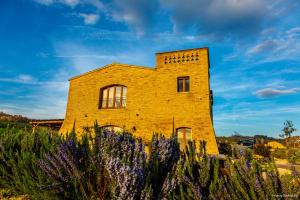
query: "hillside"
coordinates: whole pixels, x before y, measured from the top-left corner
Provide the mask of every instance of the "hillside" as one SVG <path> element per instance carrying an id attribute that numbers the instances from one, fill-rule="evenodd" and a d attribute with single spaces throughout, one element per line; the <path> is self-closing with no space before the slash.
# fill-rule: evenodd
<path id="1" fill-rule="evenodd" d="M 30 119 L 21 115 L 13 115 L 2 112 L 0 112 L 0 121 L 11 122 L 18 122 L 27 123 L 31 120 Z"/>

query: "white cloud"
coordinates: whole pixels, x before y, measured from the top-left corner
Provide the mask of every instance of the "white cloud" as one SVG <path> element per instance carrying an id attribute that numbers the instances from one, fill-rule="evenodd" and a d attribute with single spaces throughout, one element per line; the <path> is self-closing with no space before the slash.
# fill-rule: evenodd
<path id="1" fill-rule="evenodd" d="M 268 51 L 275 51 L 278 47 L 279 45 L 277 41 L 275 40 L 265 40 L 267 41 L 263 41 L 263 42 L 258 44 L 247 51 L 247 54 L 255 54 Z"/>
<path id="2" fill-rule="evenodd" d="M 93 25 L 97 23 L 99 19 L 99 15 L 97 14 L 91 14 L 79 13 L 78 16 L 82 18 L 83 18 L 85 24 L 89 25 Z"/>
<path id="3" fill-rule="evenodd" d="M 32 79 L 27 75 L 23 75 L 18 79 L 11 78 L 4 81 L 20 83 L 17 88 L 10 88 L 10 91 L 5 95 L 9 98 L 3 99 L 1 99 L 0 107 L 0 111 L 7 112 L 13 114 L 20 114 L 32 118 L 39 118 L 43 119 L 56 118 L 64 118 L 66 108 L 66 104 L 68 91 L 68 77 L 54 77 L 48 81 L 40 81 L 35 79 L 35 81 L 29 81 Z M 25 85 L 30 83 L 30 89 L 28 89 L 28 85 Z M 57 73 L 61 75 L 60 70 Z M 12 99 L 8 97 L 12 95 Z M 23 84 L 24 80 L 26 84 Z"/>
<path id="4" fill-rule="evenodd" d="M 49 5 L 53 4 L 54 2 L 54 0 L 35 0 L 37 3 L 48 6 Z"/>
<path id="5" fill-rule="evenodd" d="M 146 30 L 150 28 L 152 24 L 156 11 L 157 13 L 158 6 L 156 1 L 142 0 L 114 0 L 111 5 L 111 10 L 109 10 L 109 15 L 116 21 L 124 22 L 133 27 L 139 35 L 141 35 L 145 34 Z"/>
<path id="6" fill-rule="evenodd" d="M 11 78 L 4 77 L 0 77 L 0 82 L 8 82 L 19 83 L 30 84 L 34 84 L 36 82 L 35 78 L 30 75 L 26 74 L 21 74 L 15 77 L 9 77 Z"/>
<path id="7" fill-rule="evenodd" d="M 287 31 L 286 32 L 289 38 L 293 38 L 299 36 L 300 36 L 300 27 L 295 27 L 293 28 L 292 28 Z"/>
<path id="8" fill-rule="evenodd" d="M 300 106 L 296 103 L 279 104 L 275 101 L 270 99 L 258 99 L 254 101 L 245 99 L 243 100 L 240 99 L 234 102 L 230 101 L 223 102 L 214 106 L 214 126 L 216 130 L 216 135 L 222 135 L 232 133 L 233 131 L 237 131 L 243 134 L 254 134 L 262 133 L 270 135 L 278 136 L 278 134 L 282 128 L 282 123 L 286 120 L 292 120 L 297 128 L 297 124 L 300 125 Z"/>
<path id="9" fill-rule="evenodd" d="M 24 98 L 20 99 L 19 102 L 11 102 L 5 103 L 0 105 L 0 111 L 2 111 L 11 114 L 21 115 L 34 119 L 45 119 L 64 118 L 65 114 L 66 106 L 66 102 L 67 96 L 65 95 L 61 97 L 60 97 L 57 92 L 56 95 L 46 95 L 42 93 L 40 93 L 41 96 L 32 98 L 26 99 L 26 103 L 24 103 Z"/>
<path id="10" fill-rule="evenodd" d="M 255 119 L 255 118 L 259 120 L 278 114 L 295 114 L 299 115 L 300 106 L 298 105 L 284 105 L 278 106 L 280 105 L 274 106 L 276 105 L 266 106 L 257 106 L 257 103 L 253 103 L 243 108 L 234 108 L 231 110 L 226 110 L 228 111 L 223 110 L 214 115 L 214 120 L 216 121 L 220 121 L 246 119 L 250 120 L 250 118 Z"/>
<path id="11" fill-rule="evenodd" d="M 128 51 L 128 49 L 120 50 L 116 51 L 115 49 L 112 51 L 106 47 L 104 50 L 101 46 L 88 46 L 80 43 L 76 43 L 72 42 L 68 42 L 56 43 L 54 46 L 55 53 L 55 57 L 62 58 L 66 65 L 66 70 L 71 71 L 72 74 L 69 73 L 70 76 L 78 75 L 78 74 L 86 72 L 96 68 L 104 66 L 113 62 L 123 63 L 126 64 L 130 64 L 143 65 L 146 59 L 148 59 L 148 55 L 146 51 L 140 51 L 139 49 L 135 49 L 138 51 Z"/>
<path id="12" fill-rule="evenodd" d="M 67 5 L 71 7 L 75 7 L 78 3 L 79 5 L 79 0 L 59 0 L 60 3 Z"/>
<path id="13" fill-rule="evenodd" d="M 0 94 L 7 96 L 7 98 L 1 100 L 0 107 L 0 111 L 7 112 L 13 114 L 19 114 L 33 118 L 63 118 L 64 116 L 68 90 L 68 78 L 63 76 L 57 77 L 53 77 L 52 79 L 45 81 L 39 80 L 31 75 L 25 74 L 21 74 L 15 77 L 0 78 L 0 82 L 14 83 L 18 83 L 17 87 L 11 87 L 9 91 L 0 92 Z M 56 74 L 62 75 L 59 70 Z M 13 98 L 8 98 L 11 96 Z"/>
<path id="14" fill-rule="evenodd" d="M 31 76 L 26 74 L 21 74 L 18 76 L 18 80 L 20 80 L 22 82 L 27 83 L 32 81 L 35 79 Z"/>
<path id="15" fill-rule="evenodd" d="M 268 9 L 269 10 L 265 1 L 257 0 L 213 0 L 209 1 L 205 0 L 187 0 L 183 2 L 182 0 L 160 0 L 162 6 L 170 10 L 171 10 L 171 20 L 173 23 L 173 28 L 174 32 L 184 32 L 190 28 L 194 28 L 198 34 L 209 36 L 225 38 L 232 35 L 240 35 L 244 37 L 256 32 L 260 29 L 263 21 L 268 18 Z"/>
<path id="16" fill-rule="evenodd" d="M 259 90 L 253 93 L 255 95 L 258 97 L 263 98 L 269 98 L 277 96 L 292 94 L 296 94 L 296 93 L 300 92 L 300 88 L 283 89 L 266 88 Z"/>
<path id="17" fill-rule="evenodd" d="M 105 10 L 105 5 L 99 0 L 86 0 L 86 3 L 91 5 L 98 9 L 99 10 Z"/>
<path id="18" fill-rule="evenodd" d="M 43 5 L 48 6 L 52 5 L 53 4 L 61 4 L 69 6 L 73 8 L 73 7 L 77 6 L 80 2 L 80 0 L 35 0 L 35 2 L 36 2 Z"/>
<path id="19" fill-rule="evenodd" d="M 276 34 L 272 34 L 264 35 L 263 33 L 262 37 L 258 43 L 251 47 L 246 51 L 247 56 L 256 56 L 261 55 L 265 57 L 263 60 L 261 57 L 258 57 L 260 63 L 265 62 L 272 62 L 282 60 L 299 60 L 300 42 L 300 27 L 295 27 L 288 30 L 284 30 L 284 31 L 279 29 Z"/>

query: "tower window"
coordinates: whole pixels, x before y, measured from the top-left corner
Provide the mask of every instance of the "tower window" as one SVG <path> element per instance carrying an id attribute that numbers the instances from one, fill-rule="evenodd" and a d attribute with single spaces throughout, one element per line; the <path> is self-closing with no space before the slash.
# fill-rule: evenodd
<path id="1" fill-rule="evenodd" d="M 190 81 L 189 77 L 178 77 L 177 80 L 177 92 L 189 92 L 190 90 Z"/>
<path id="2" fill-rule="evenodd" d="M 100 108 L 122 108 L 126 107 L 126 102 L 127 88 L 126 86 L 114 85 L 116 86 L 111 86 L 101 89 L 100 104 Z"/>

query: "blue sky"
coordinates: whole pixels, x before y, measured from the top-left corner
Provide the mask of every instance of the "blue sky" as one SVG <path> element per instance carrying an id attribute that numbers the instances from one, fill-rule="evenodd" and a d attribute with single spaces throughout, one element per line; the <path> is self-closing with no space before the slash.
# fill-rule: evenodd
<path id="1" fill-rule="evenodd" d="M 12 114 L 20 114 L 33 118 L 64 118 L 68 89 L 68 79 L 73 76 L 110 63 L 116 62 L 148 66 L 155 66 L 155 53 L 158 52 L 206 46 L 210 48 L 211 66 L 211 85 L 214 92 L 214 124 L 217 135 L 230 135 L 234 132 L 251 135 L 258 134 L 266 134 L 270 136 L 278 136 L 285 120 L 292 120 L 300 130 L 300 2 L 293 0 L 133 0 L 116 0 L 110 1 L 94 0 L 0 0 L 0 110 Z M 300 135 L 299 129 L 296 134 Z"/>

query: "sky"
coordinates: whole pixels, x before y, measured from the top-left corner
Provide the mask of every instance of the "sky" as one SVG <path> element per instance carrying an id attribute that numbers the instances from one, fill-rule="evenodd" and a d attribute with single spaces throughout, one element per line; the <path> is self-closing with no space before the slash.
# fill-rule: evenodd
<path id="1" fill-rule="evenodd" d="M 113 62 L 155 67 L 155 53 L 190 48 L 209 47 L 211 67 L 211 87 L 214 93 L 213 115 L 216 136 L 227 136 L 237 132 L 244 135 L 264 134 L 275 137 L 282 131 L 284 120 L 291 120 L 298 129 L 295 134 L 300 136 L 300 1 L 294 0 L 134 0 L 0 0 L 0 111 L 12 114 L 19 114 L 33 118 L 47 119 L 52 118 L 64 118 L 68 92 L 68 79 L 74 76 Z"/>

